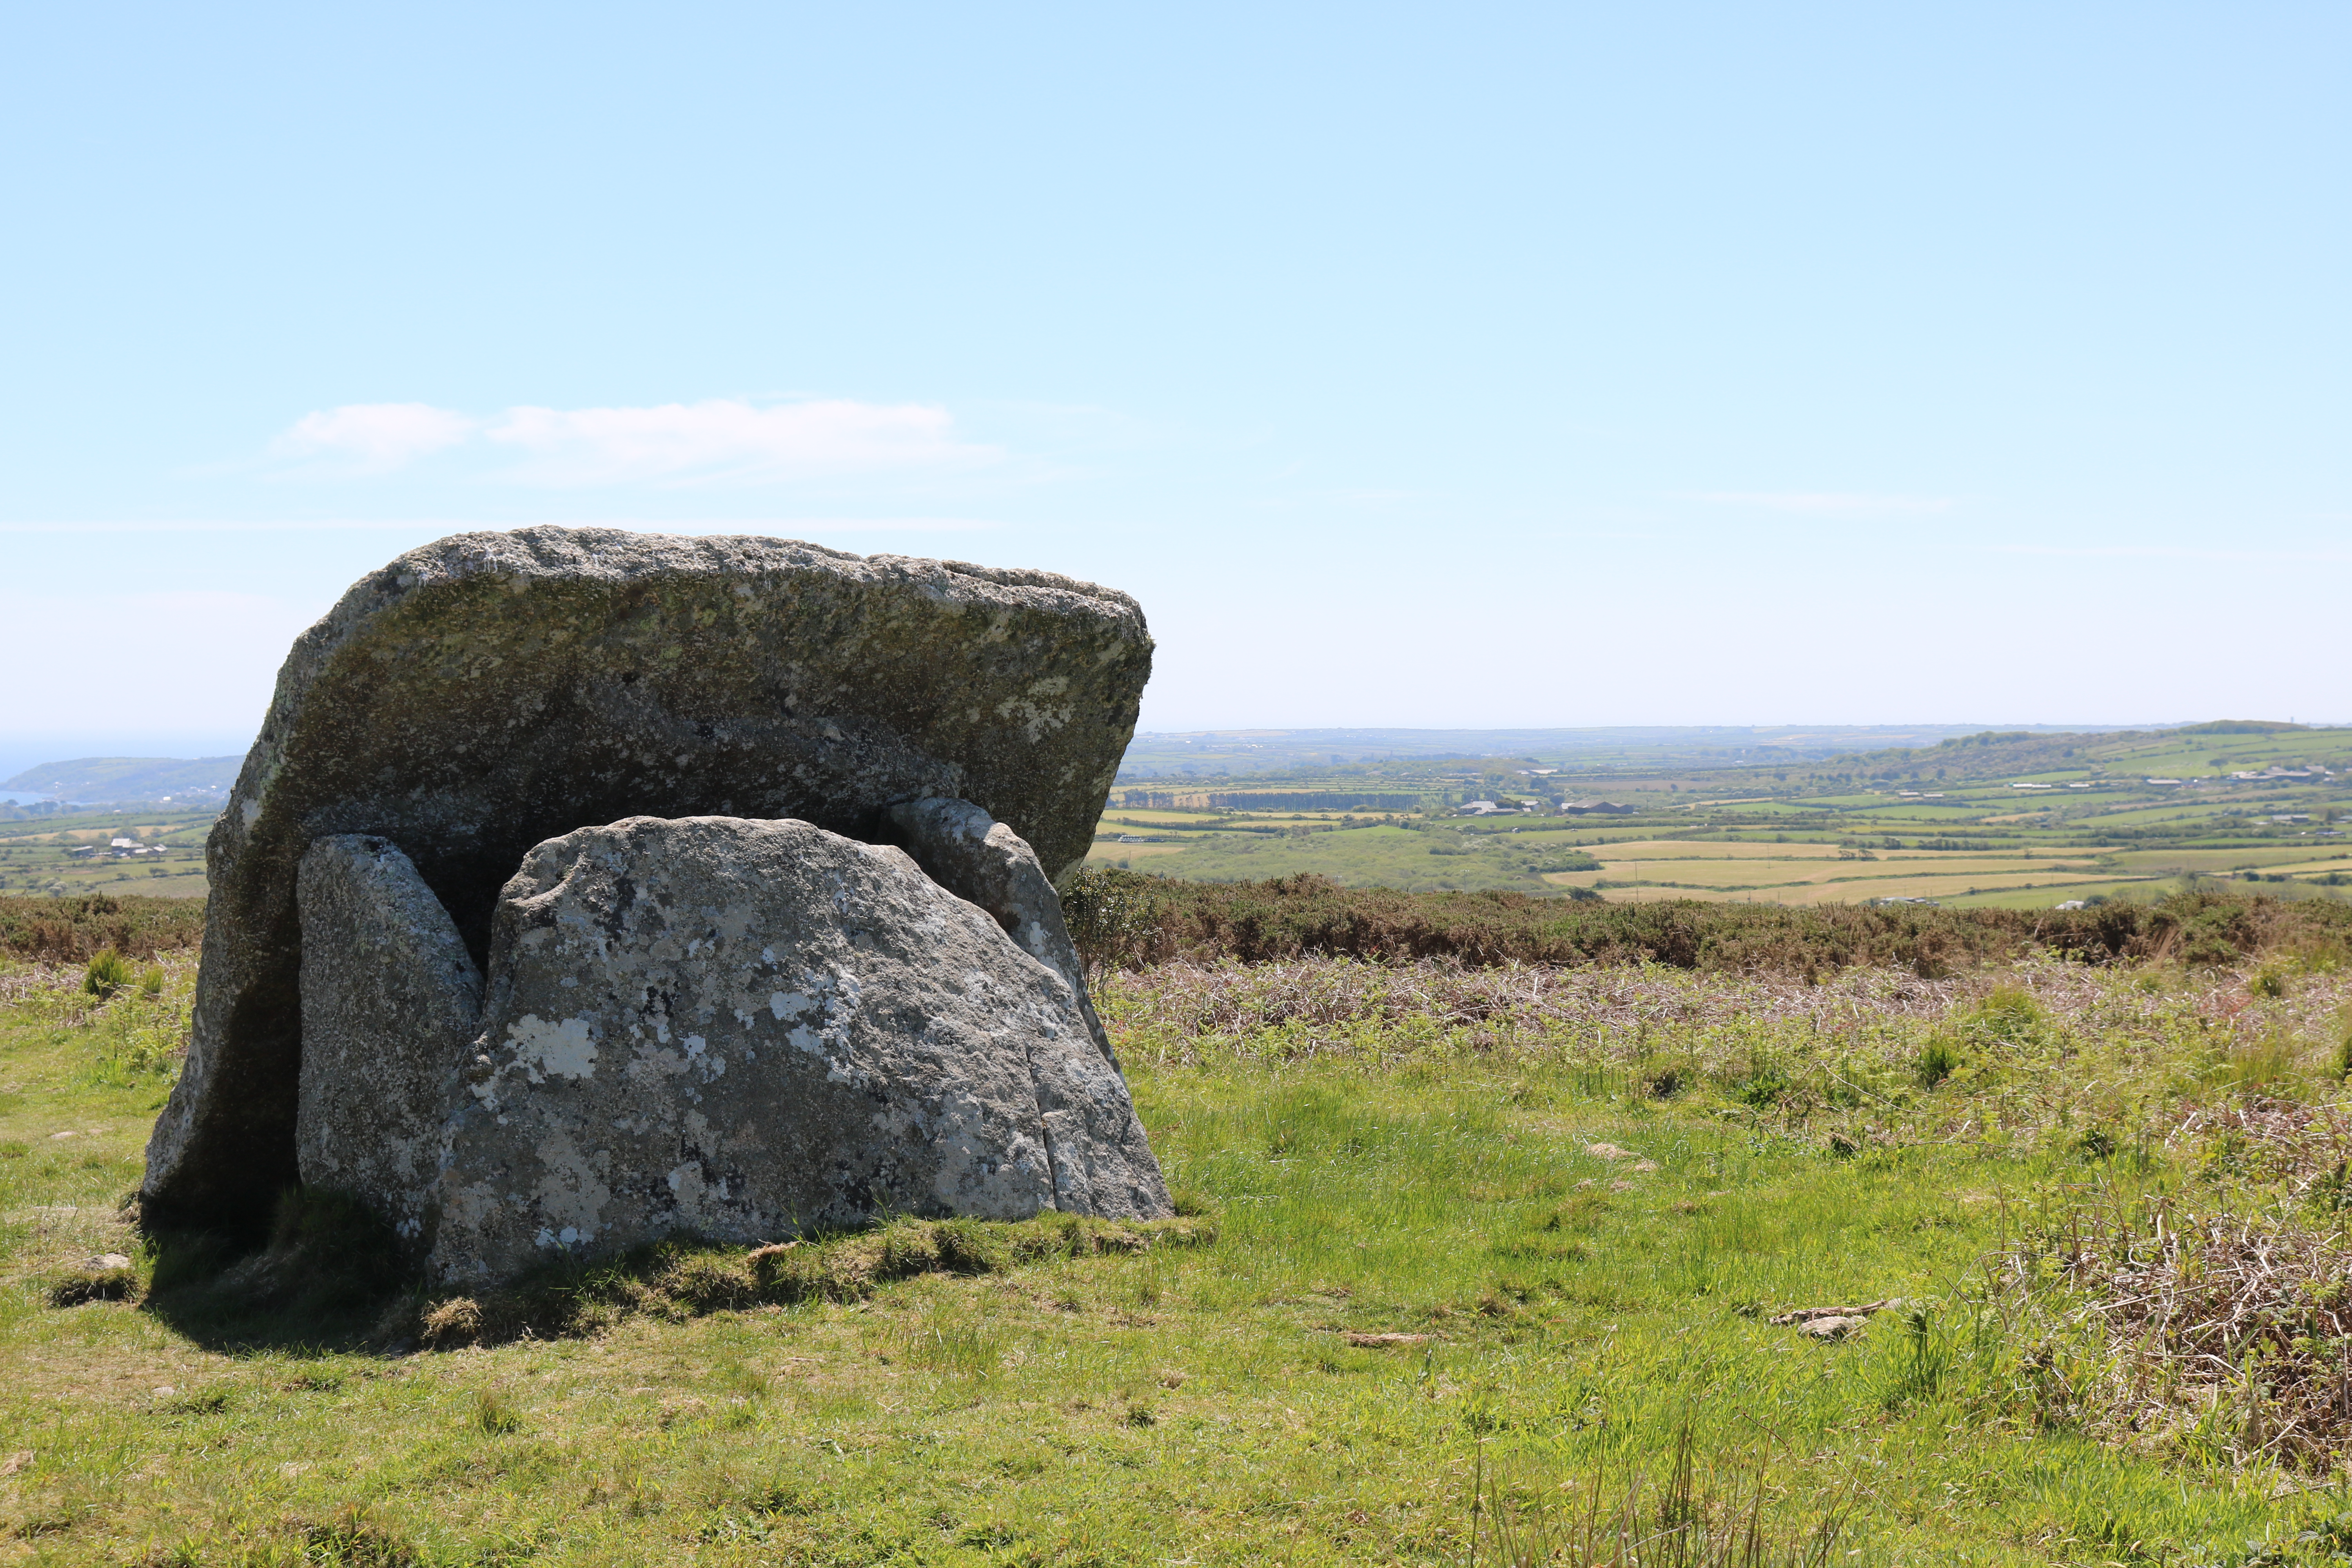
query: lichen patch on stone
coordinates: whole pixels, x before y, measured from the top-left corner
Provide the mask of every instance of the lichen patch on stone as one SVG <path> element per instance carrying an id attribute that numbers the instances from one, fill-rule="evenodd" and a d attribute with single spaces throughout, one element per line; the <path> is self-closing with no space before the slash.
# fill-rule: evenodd
<path id="1" fill-rule="evenodd" d="M 578 1079 L 593 1077 L 598 1052 L 593 1037 L 591 1019 L 579 1016 L 551 1023 L 533 1014 L 527 1014 L 506 1027 L 519 1062 L 525 1066 L 534 1083 L 547 1077 Z"/>

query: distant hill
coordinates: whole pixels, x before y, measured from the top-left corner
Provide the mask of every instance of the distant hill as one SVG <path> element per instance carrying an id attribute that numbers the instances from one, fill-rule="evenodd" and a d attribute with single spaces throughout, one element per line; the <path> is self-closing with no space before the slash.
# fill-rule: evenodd
<path id="1" fill-rule="evenodd" d="M 1431 762 L 1505 757 L 1576 766 L 1637 758 L 1651 764 L 1728 763 L 1742 756 L 1753 761 L 1827 758 L 1852 752 L 1924 747 L 1985 729 L 1981 724 L 1874 726 L 1619 727 L 1614 728 L 1475 730 L 1374 729 L 1231 730 L 1192 732 L 1143 732 L 1134 736 L 1118 774 L 1120 782 L 1159 778 L 1263 774 L 1299 768 L 1394 761 Z M 2034 726 L 2017 733 L 2072 733 L 2053 726 Z"/>
<path id="2" fill-rule="evenodd" d="M 60 800 L 87 804 L 163 801 L 199 803 L 225 798 L 245 760 L 242 755 L 193 759 L 154 758 L 87 758 L 38 764 L 0 783 L 0 791 L 37 792 Z"/>
<path id="3" fill-rule="evenodd" d="M 2306 730 L 2312 727 L 2287 721 L 2237 720 L 2221 720 L 2181 727 L 2177 732 L 2189 735 L 2206 734 L 2265 734 L 2292 731 Z"/>
<path id="4" fill-rule="evenodd" d="M 1839 759 L 1826 765 L 1848 770 L 1852 779 L 1920 777 L 1930 768 L 1937 780 L 2000 779 L 2052 771 L 2147 771 L 2214 775 L 2273 762 L 2328 760 L 2340 765 L 2351 731 L 2277 721 L 2223 720 L 2160 729 L 2063 732 L 1990 731 L 1943 740 L 1933 746 L 1878 751 Z"/>

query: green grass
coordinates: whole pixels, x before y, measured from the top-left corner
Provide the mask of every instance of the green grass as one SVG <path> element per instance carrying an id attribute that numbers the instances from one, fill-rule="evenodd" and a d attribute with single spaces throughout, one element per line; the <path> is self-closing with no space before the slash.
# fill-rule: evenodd
<path id="1" fill-rule="evenodd" d="M 1860 973 L 1820 985 L 1643 970 L 1451 972 L 1332 964 L 1127 976 L 1106 996 L 1145 1119 L 1175 1190 L 1213 1215 L 1213 1243 L 1101 1252 L 1020 1246 L 1052 1226 L 985 1227 L 1003 1250 L 962 1273 L 937 1263 L 790 1300 L 611 1284 L 593 1330 L 425 1352 L 382 1343 L 359 1318 L 325 1320 L 312 1339 L 173 1307 L 223 1286 L 182 1255 L 176 1290 L 120 1214 L 169 1063 L 125 1066 L 125 1047 L 185 1004 L 184 960 L 160 998 L 88 996 L 77 970 L 35 984 L 18 971 L 0 1018 L 1 1448 L 31 1456 L 0 1483 L 0 1538 L 23 1561 L 238 1563 L 1466 1563 L 1472 1527 L 1559 1539 L 1595 1485 L 1704 1513 L 1762 1478 L 1762 1529 L 1784 1545 L 1836 1523 L 1832 1563 L 2217 1562 L 2266 1531 L 2282 1542 L 2335 1509 L 2328 1494 L 2281 1489 L 2278 1470 L 2103 1439 L 2040 1396 L 2031 1350 L 1990 1330 L 1980 1260 L 2021 1235 L 2023 1215 L 2092 1188 L 2200 1190 L 2207 1167 L 2142 1135 L 2182 1102 L 2291 1091 L 2324 1097 L 2344 982 L 2287 964 L 2270 995 L 2225 975 L 2034 966 L 2011 990 Z M 1883 1314 L 1858 1341 L 1822 1344 L 1767 1321 L 1779 1310 L 1892 1297 L 1925 1303 L 1917 1329 Z M 145 1300 L 52 1305 L 86 1255 L 130 1252 Z M 638 1281 L 744 1271 L 742 1249 L 683 1250 Z M 1429 1335 L 1384 1349 L 1351 1345 L 1349 1333 Z M 2085 1155 L 2084 1128 L 2114 1128 L 2105 1156 Z"/>
<path id="2" fill-rule="evenodd" d="M 1971 894 L 1962 891 L 1937 896 L 1940 903 L 1948 908 L 1981 907 L 2017 910 L 2050 910 L 2062 901 L 2099 898 L 2153 901 L 2178 889 L 2179 884 L 2171 881 L 2124 880 L 2087 878 L 2078 882 L 2054 878 L 2030 889 L 2005 889 Z"/>

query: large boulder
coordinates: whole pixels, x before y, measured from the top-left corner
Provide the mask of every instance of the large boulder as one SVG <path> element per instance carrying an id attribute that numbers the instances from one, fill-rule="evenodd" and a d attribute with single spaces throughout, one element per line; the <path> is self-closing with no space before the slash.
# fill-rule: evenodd
<path id="1" fill-rule="evenodd" d="M 989 913 L 942 889 L 898 847 L 864 844 L 803 822 L 709 816 L 673 821 L 641 817 L 571 833 L 531 849 L 499 901 L 481 1045 L 446 1136 L 430 1260 L 445 1281 L 496 1280 L 564 1249 L 604 1252 L 677 1233 L 749 1242 L 861 1224 L 891 1213 L 1021 1218 L 1049 1208 L 1120 1217 L 1164 1216 L 1169 1199 L 1123 1083 L 1094 1041 L 1068 980 L 1021 949 Z"/>
<path id="2" fill-rule="evenodd" d="M 409 1239 L 421 1237 L 439 1168 L 444 1130 L 459 1071 L 474 1053 L 484 990 L 481 973 L 445 909 L 396 846 L 369 836 L 336 836 L 318 840 L 299 862 L 297 895 L 301 933 L 300 996 L 303 1043 L 295 1136 L 301 1183 L 342 1191 L 364 1198 Z"/>
<path id="3" fill-rule="evenodd" d="M 1080 861 L 1133 725 L 1152 649 L 1140 612 L 1127 595 L 1055 575 L 896 557 L 863 558 L 793 542 L 545 527 L 456 536 L 413 552 L 363 580 L 294 646 L 254 749 L 207 847 L 211 890 L 189 1060 L 149 1144 L 144 1211 L 156 1223 L 252 1224 L 299 1173 L 296 1131 L 302 1045 L 297 865 L 320 837 L 372 834 L 397 845 L 446 909 L 477 963 L 486 961 L 498 891 L 528 850 L 545 839 L 632 816 L 797 818 L 855 838 L 882 837 L 888 805 L 924 796 L 963 798 L 1012 826 L 1057 879 Z"/>
<path id="4" fill-rule="evenodd" d="M 1071 986 L 1090 1034 L 1108 1061 L 1117 1062 L 1108 1035 L 1091 1005 L 1083 963 L 1067 930 L 1057 894 L 1032 847 L 1008 826 L 969 801 L 934 798 L 897 804 L 888 810 L 889 824 L 900 842 L 934 881 L 992 916 L 1020 948 L 1061 974 Z"/>

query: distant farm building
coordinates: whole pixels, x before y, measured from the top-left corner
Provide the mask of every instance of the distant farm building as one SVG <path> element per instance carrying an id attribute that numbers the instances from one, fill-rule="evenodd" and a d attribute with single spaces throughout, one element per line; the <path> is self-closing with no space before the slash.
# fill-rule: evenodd
<path id="1" fill-rule="evenodd" d="M 1329 811 L 1412 812 L 1421 805 L 1422 795 L 1404 793 L 1327 791 L 1213 791 L 1128 788 L 1118 793 L 1118 804 L 1128 809 L 1212 811 L 1286 809 Z"/>

